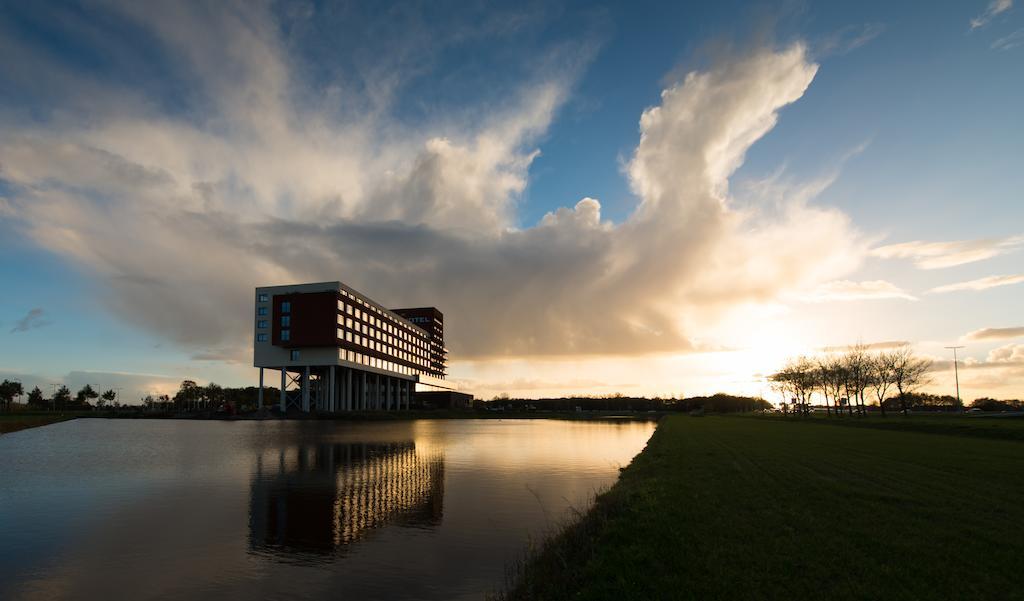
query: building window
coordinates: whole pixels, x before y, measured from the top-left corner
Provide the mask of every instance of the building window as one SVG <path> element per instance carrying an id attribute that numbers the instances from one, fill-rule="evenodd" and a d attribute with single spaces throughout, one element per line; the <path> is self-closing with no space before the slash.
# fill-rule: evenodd
<path id="1" fill-rule="evenodd" d="M 300 359 L 300 351 L 298 350 L 291 350 L 290 355 L 290 360 L 292 361 L 296 361 Z"/>
<path id="2" fill-rule="evenodd" d="M 258 302 L 268 302 L 268 294 L 264 293 L 262 293 L 258 295 Z"/>
<path id="3" fill-rule="evenodd" d="M 268 338 L 267 334 L 263 333 L 257 334 L 256 338 L 257 342 L 267 342 Z"/>
<path id="4" fill-rule="evenodd" d="M 289 341 L 290 339 L 290 330 L 284 329 L 286 330 L 281 330 L 281 340 L 284 341 Z"/>
<path id="5" fill-rule="evenodd" d="M 268 326 L 268 321 L 266 320 L 258 320 L 257 325 L 258 329 L 266 329 Z"/>
<path id="6" fill-rule="evenodd" d="M 257 310 L 257 315 L 262 316 L 266 316 L 267 314 L 267 307 L 259 307 Z"/>
<path id="7" fill-rule="evenodd" d="M 284 327 L 290 327 L 290 317 L 289 315 L 285 315 L 281 317 L 281 326 Z"/>
<path id="8" fill-rule="evenodd" d="M 281 312 L 284 313 L 290 313 L 290 301 L 283 301 L 281 304 Z"/>

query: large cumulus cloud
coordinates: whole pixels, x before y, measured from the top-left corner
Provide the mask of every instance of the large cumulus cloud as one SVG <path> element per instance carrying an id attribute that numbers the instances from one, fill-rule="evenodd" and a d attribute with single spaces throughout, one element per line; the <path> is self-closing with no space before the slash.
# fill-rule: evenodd
<path id="1" fill-rule="evenodd" d="M 331 102 L 341 91 L 328 85 L 313 86 L 295 74 L 295 63 L 270 12 L 227 8 L 196 13 L 175 6 L 160 18 L 124 9 L 126 17 L 155 36 L 205 98 L 203 118 L 168 110 L 151 98 L 120 98 L 118 112 L 75 102 L 42 123 L 11 125 L 0 143 L 0 174 L 10 191 L 2 214 L 23 224 L 35 243 L 66 258 L 106 283 L 108 306 L 135 324 L 205 354 L 243 355 L 251 337 L 251 289 L 258 285 L 340 278 L 387 305 L 436 305 L 448 314 L 449 347 L 460 357 L 654 352 L 687 349 L 702 325 L 745 303 L 770 301 L 787 290 L 806 289 L 851 271 L 864 252 L 863 242 L 843 214 L 800 197 L 759 205 L 739 205 L 730 197 L 729 180 L 752 145 L 776 125 L 780 109 L 802 97 L 818 70 L 802 44 L 753 51 L 689 74 L 663 91 L 660 103 L 640 115 L 640 141 L 624 169 L 639 204 L 621 224 L 604 220 L 597 198 L 569 199 L 534 226 L 516 227 L 516 209 L 540 141 L 568 96 L 578 60 L 553 61 L 525 80 L 503 102 L 480 107 L 465 121 L 446 115 L 413 125 L 383 116 L 373 94 L 364 91 L 364 102 Z"/>

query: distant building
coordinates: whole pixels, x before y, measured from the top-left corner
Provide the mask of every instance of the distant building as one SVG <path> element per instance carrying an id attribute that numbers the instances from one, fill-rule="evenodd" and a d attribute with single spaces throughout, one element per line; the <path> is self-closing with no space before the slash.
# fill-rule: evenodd
<path id="1" fill-rule="evenodd" d="M 329 282 L 255 288 L 254 345 L 254 366 L 260 369 L 259 404 L 263 405 L 264 369 L 280 370 L 280 409 L 335 411 L 408 409 L 416 390 L 443 391 L 452 389 L 445 381 L 447 356 L 443 335 L 443 314 L 434 307 L 389 310 L 344 283 Z"/>

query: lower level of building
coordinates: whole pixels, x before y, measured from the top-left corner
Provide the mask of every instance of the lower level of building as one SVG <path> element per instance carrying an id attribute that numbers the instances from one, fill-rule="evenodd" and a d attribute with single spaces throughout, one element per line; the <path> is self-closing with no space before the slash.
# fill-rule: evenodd
<path id="1" fill-rule="evenodd" d="M 277 405 L 281 412 L 295 411 L 310 412 L 386 411 L 409 410 L 416 389 L 417 379 L 396 375 L 390 375 L 337 365 L 316 366 L 287 366 L 276 369 L 260 367 L 258 402 L 260 408 Z M 279 372 L 278 399 L 265 398 L 265 371 Z"/>

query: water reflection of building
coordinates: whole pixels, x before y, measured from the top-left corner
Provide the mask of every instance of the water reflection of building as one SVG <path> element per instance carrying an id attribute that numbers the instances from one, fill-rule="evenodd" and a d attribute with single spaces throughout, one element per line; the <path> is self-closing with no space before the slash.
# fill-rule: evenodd
<path id="1" fill-rule="evenodd" d="M 256 552 L 292 557 L 298 554 L 331 554 L 362 537 L 371 529 L 389 523 L 418 527 L 437 525 L 442 518 L 444 466 L 442 454 L 418 451 L 412 441 L 392 443 L 347 444 L 316 444 L 284 449 L 259 455 L 251 484 L 249 520 L 251 549 Z"/>

